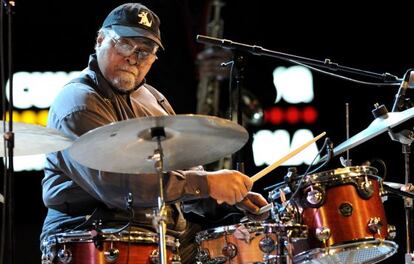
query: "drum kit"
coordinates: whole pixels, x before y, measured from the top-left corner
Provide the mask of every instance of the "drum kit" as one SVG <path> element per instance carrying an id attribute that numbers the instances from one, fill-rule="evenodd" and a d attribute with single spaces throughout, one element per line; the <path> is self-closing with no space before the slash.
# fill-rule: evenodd
<path id="1" fill-rule="evenodd" d="M 74 159 L 86 166 L 94 169 L 122 173 L 155 173 L 159 176 L 160 192 L 154 197 L 158 202 L 154 223 L 158 234 L 127 229 L 119 230 L 84 230 L 55 234 L 43 242 L 44 251 L 43 263 L 181 263 L 178 251 L 179 241 L 165 233 L 165 204 L 163 196 L 163 171 L 184 169 L 214 161 L 239 150 L 247 141 L 248 133 L 243 127 L 231 121 L 212 116 L 192 115 L 178 115 L 176 116 L 146 117 L 117 122 L 90 131 L 74 141 L 54 130 L 29 124 L 14 123 L 15 155 L 39 154 L 61 150 L 69 147 L 69 152 Z M 226 226 L 220 226 L 197 233 L 195 239 L 198 247 L 196 263 L 278 263 L 326 264 L 331 263 L 377 263 L 396 253 L 398 245 L 392 240 L 396 232 L 395 227 L 388 224 L 382 201 L 384 183 L 379 176 L 376 168 L 368 166 L 349 166 L 301 176 L 294 170 L 289 170 L 284 182 L 268 193 L 270 205 L 264 211 L 269 210 L 271 217 L 265 221 L 248 221 Z M 377 117 L 368 128 L 347 140 L 334 149 L 334 155 L 350 149 L 414 117 L 414 107 L 398 113 L 390 113 L 386 116 Z M 329 159 L 324 156 L 321 161 Z M 3 157 L 7 154 L 0 152 Z"/>

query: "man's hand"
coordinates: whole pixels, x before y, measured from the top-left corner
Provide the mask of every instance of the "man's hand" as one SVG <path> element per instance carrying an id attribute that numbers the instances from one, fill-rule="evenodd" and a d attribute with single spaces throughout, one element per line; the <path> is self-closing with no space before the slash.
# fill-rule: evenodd
<path id="1" fill-rule="evenodd" d="M 253 185 L 253 183 L 249 177 L 236 170 L 220 170 L 212 172 L 208 172 L 207 176 L 207 180 L 209 188 L 209 193 L 212 198 L 216 199 L 219 204 L 224 202 L 230 205 L 233 205 L 243 200 L 251 189 Z"/>
<path id="2" fill-rule="evenodd" d="M 268 203 L 264 197 L 261 194 L 253 192 L 249 192 L 247 196 L 240 202 L 236 205 L 240 210 L 245 211 L 246 215 L 247 216 L 249 220 L 256 221 L 261 221 L 267 219 L 270 215 L 268 211 L 265 212 L 259 215 L 259 211 L 261 207 L 268 205 Z"/>

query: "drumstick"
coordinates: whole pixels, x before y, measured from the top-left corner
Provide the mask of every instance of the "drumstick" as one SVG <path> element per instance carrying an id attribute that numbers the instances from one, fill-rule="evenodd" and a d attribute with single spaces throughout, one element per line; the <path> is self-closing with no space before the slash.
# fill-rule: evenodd
<path id="1" fill-rule="evenodd" d="M 326 132 L 323 132 L 311 140 L 307 142 L 301 146 L 292 151 L 285 156 L 280 159 L 262 170 L 253 176 L 251 178 L 253 182 L 257 181 L 258 180 L 288 160 L 297 154 L 310 145 L 318 140 L 326 134 Z"/>

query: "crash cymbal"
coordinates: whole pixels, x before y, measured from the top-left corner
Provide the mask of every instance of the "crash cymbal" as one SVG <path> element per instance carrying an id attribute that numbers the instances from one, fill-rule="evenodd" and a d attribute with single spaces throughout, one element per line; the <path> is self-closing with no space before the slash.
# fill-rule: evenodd
<path id="1" fill-rule="evenodd" d="M 165 171 L 177 169 L 187 169 L 193 166 L 206 164 L 215 161 L 240 149 L 246 142 L 248 138 L 248 133 L 243 127 L 231 121 L 217 117 L 198 115 L 177 115 L 175 116 L 145 117 L 117 122 L 90 131 L 76 140 L 69 150 L 70 155 L 80 163 L 87 167 L 99 170 L 120 173 L 155 173 L 154 161 L 149 159 L 157 148 L 157 142 L 151 138 L 151 128 L 158 127 L 164 128 L 166 137 L 161 143 L 164 155 L 164 162 L 163 167 Z"/>
<path id="2" fill-rule="evenodd" d="M 61 150 L 66 148 L 72 144 L 72 140 L 58 131 L 53 129 L 37 125 L 17 122 L 13 122 L 13 131 L 15 139 L 14 154 L 15 156 L 30 155 L 39 154 L 43 154 L 56 151 Z M 0 142 L 0 153 L 1 157 L 5 156 L 3 145 L 4 145 L 4 139 L 2 135 Z M 3 134 L 3 123 L 1 120 L 0 128 L 1 133 Z M 6 129 L 8 126 L 6 124 Z"/>
<path id="3" fill-rule="evenodd" d="M 382 116 L 378 117 L 365 129 L 350 138 L 333 149 L 334 156 L 338 155 L 359 145 L 390 129 L 395 127 L 400 124 L 414 117 L 414 108 L 410 108 L 401 112 L 390 112 Z M 321 160 L 327 159 L 324 156 Z"/>

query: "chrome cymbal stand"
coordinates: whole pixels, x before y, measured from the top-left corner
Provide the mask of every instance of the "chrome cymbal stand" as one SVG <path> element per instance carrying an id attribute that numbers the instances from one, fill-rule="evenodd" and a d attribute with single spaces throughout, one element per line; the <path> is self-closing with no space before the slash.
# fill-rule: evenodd
<path id="1" fill-rule="evenodd" d="M 154 166 L 158 176 L 159 180 L 159 188 L 158 207 L 154 215 L 153 224 L 156 228 L 158 233 L 159 242 L 159 264 L 167 264 L 166 238 L 166 214 L 164 197 L 163 174 L 163 153 L 161 143 L 166 137 L 164 127 L 152 127 L 151 130 L 151 136 L 153 141 L 154 139 L 157 143 L 157 149 L 154 150 L 154 155 L 150 158 L 155 161 Z"/>
<path id="2" fill-rule="evenodd" d="M 404 156 L 405 172 L 405 179 L 404 183 L 407 185 L 412 182 L 410 175 L 410 164 L 411 144 L 414 140 L 414 132 L 410 129 L 403 129 L 397 132 L 396 132 L 391 129 L 389 129 L 388 133 L 392 140 L 396 141 L 402 144 L 402 152 Z M 406 245 L 405 264 L 414 264 L 414 255 L 412 251 L 412 239 L 414 236 L 412 219 L 413 221 L 413 199 L 405 196 L 404 200 L 406 235 Z M 414 88 L 414 69 L 412 68 L 407 70 L 403 78 L 400 86 L 393 103 L 392 112 L 403 111 L 407 106 L 407 102 L 406 93 L 408 88 Z"/>
<path id="3" fill-rule="evenodd" d="M 2 110 L 2 119 L 6 120 L 6 116 L 8 111 L 8 127 L 5 120 L 3 124 L 3 133 L 4 147 L 4 155 L 3 159 L 4 163 L 4 180 L 3 184 L 4 200 L 4 204 L 2 210 L 1 237 L 0 242 L 0 263 L 15 264 L 15 229 L 14 218 L 15 214 L 14 209 L 14 169 L 13 165 L 14 155 L 13 111 L 13 79 L 12 36 L 12 16 L 14 13 L 15 1 L 11 0 L 0 0 L 0 83 L 2 98 L 1 97 Z M 6 90 L 4 86 L 5 82 L 4 77 L 6 75 L 4 71 L 5 57 L 7 57 L 7 74 L 9 81 L 9 104 L 6 103 Z M 7 56 L 4 55 L 6 49 L 4 37 L 3 25 L 6 24 L 6 19 L 3 19 L 3 9 L 7 15 Z"/>

